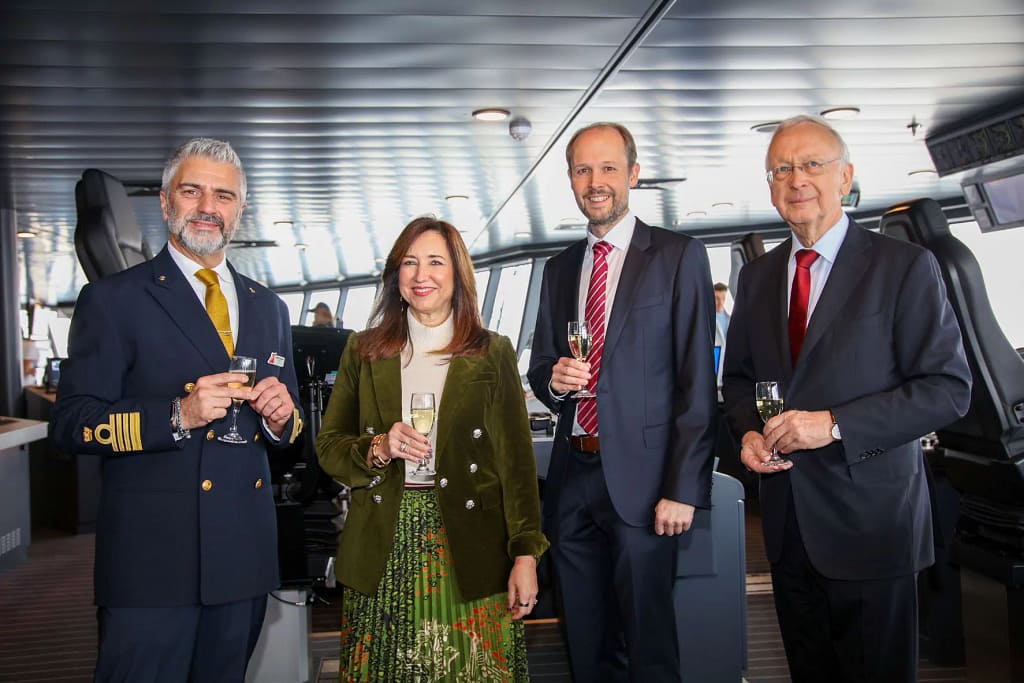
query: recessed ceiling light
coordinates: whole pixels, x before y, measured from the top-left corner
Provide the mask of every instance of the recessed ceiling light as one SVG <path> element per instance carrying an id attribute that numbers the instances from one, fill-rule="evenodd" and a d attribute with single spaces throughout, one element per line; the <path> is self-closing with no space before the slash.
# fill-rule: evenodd
<path id="1" fill-rule="evenodd" d="M 759 133 L 772 133 L 776 129 L 780 122 L 778 121 L 773 121 L 771 122 L 767 122 L 756 124 L 753 126 L 751 126 L 751 130 Z"/>
<path id="2" fill-rule="evenodd" d="M 474 118 L 481 121 L 504 121 L 509 117 L 510 113 L 508 110 L 497 108 L 484 108 L 472 112 L 473 119 Z"/>
<path id="3" fill-rule="evenodd" d="M 693 218 L 702 217 L 706 217 L 708 212 L 700 210 L 695 211 L 691 211 L 686 214 L 687 217 L 695 217 Z"/>
<path id="4" fill-rule="evenodd" d="M 470 196 L 463 194 L 451 194 L 444 197 L 445 201 L 453 201 L 468 200 Z"/>
<path id="5" fill-rule="evenodd" d="M 287 220 L 277 220 L 279 221 L 274 221 L 272 225 L 275 227 L 279 227 L 283 228 L 288 226 L 289 228 L 293 226 L 293 221 Z"/>
<path id="6" fill-rule="evenodd" d="M 716 202 L 711 205 L 712 208 L 726 209 L 724 208 L 731 208 L 735 205 L 731 202 Z"/>
<path id="7" fill-rule="evenodd" d="M 831 108 L 821 111 L 820 115 L 824 118 L 832 120 L 843 120 L 852 119 L 858 116 L 860 112 L 859 107 L 846 106 L 848 107 L 839 107 Z"/>
<path id="8" fill-rule="evenodd" d="M 530 232 L 520 231 L 514 233 L 514 237 L 517 238 L 528 238 L 532 236 Z"/>
<path id="9" fill-rule="evenodd" d="M 31 230 L 18 230 L 16 233 L 16 237 L 24 239 L 28 239 L 36 237 L 36 233 Z"/>
<path id="10" fill-rule="evenodd" d="M 300 242 L 296 242 L 294 246 L 298 249 L 301 250 L 306 250 L 307 248 L 307 244 L 305 243 Z"/>
<path id="11" fill-rule="evenodd" d="M 916 169 L 908 172 L 908 176 L 920 175 L 929 174 L 937 175 L 937 172 L 933 169 L 923 168 L 921 169 Z"/>

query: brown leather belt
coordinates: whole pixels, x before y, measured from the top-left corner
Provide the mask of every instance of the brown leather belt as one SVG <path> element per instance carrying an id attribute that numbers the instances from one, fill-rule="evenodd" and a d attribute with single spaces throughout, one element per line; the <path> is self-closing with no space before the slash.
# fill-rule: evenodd
<path id="1" fill-rule="evenodd" d="M 599 452 L 600 448 L 598 436 L 586 435 L 570 436 L 570 445 L 572 449 L 582 452 L 593 453 Z"/>

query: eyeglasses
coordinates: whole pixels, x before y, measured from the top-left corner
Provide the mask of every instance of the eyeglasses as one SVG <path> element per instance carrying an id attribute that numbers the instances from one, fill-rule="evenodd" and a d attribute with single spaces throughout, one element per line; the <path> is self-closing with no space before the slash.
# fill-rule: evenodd
<path id="1" fill-rule="evenodd" d="M 811 160 L 801 164 L 775 166 L 767 172 L 767 179 L 769 183 L 788 179 L 796 169 L 800 169 L 806 174 L 810 176 L 818 176 L 824 173 L 828 165 L 840 160 L 840 158 L 835 158 L 830 160 L 824 161 Z"/>

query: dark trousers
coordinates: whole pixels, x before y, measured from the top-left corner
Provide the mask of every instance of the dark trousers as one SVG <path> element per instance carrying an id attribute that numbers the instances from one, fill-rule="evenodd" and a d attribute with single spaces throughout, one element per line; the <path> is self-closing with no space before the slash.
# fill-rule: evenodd
<path id="1" fill-rule="evenodd" d="M 638 528 L 625 524 L 615 512 L 604 479 L 599 455 L 570 451 L 570 461 L 557 503 L 552 556 L 559 584 L 573 679 L 578 683 L 632 682 L 637 683 L 679 682 L 681 678 L 672 590 L 675 577 L 677 538 L 655 535 L 652 525 Z"/>
<path id="2" fill-rule="evenodd" d="M 918 651 L 918 632 L 916 574 L 886 579 L 854 581 L 828 579 L 817 572 L 808 561 L 791 498 L 788 506 L 781 558 L 771 569 L 776 610 L 793 683 L 870 683 L 915 683 L 917 679 Z"/>
<path id="3" fill-rule="evenodd" d="M 99 648 L 95 681 L 102 683 L 243 683 L 248 662 L 256 646 L 263 623 L 267 598 L 262 597 L 214 606 L 191 606 L 156 608 L 98 607 Z"/>

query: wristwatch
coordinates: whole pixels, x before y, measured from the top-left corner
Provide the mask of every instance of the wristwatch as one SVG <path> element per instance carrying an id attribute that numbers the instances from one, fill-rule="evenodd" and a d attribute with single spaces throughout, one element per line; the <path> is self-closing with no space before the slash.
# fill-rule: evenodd
<path id="1" fill-rule="evenodd" d="M 837 440 L 841 440 L 841 434 L 839 426 L 835 414 L 831 411 L 829 411 L 832 423 L 831 426 L 831 435 L 833 439 Z"/>

